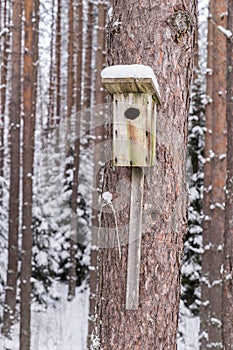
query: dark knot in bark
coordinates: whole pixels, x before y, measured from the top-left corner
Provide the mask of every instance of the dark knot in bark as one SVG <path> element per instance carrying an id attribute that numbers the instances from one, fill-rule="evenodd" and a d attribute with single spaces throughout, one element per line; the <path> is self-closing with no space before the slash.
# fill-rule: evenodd
<path id="1" fill-rule="evenodd" d="M 173 14 L 169 19 L 168 21 L 172 27 L 173 29 L 173 33 L 175 30 L 175 38 L 179 40 L 179 38 L 188 32 L 189 32 L 192 22 L 188 13 L 188 12 L 181 11 L 177 11 L 173 13 Z"/>

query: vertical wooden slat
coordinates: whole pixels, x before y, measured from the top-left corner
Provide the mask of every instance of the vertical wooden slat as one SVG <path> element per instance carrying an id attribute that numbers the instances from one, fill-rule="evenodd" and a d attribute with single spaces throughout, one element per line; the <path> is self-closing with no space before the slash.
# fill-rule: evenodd
<path id="1" fill-rule="evenodd" d="M 140 270 L 141 248 L 142 217 L 143 192 L 144 176 L 144 169 L 137 167 L 132 168 L 131 196 L 130 211 L 129 234 L 128 259 L 127 276 L 126 306 L 126 310 L 134 310 L 138 309 L 139 297 L 139 290 Z"/>

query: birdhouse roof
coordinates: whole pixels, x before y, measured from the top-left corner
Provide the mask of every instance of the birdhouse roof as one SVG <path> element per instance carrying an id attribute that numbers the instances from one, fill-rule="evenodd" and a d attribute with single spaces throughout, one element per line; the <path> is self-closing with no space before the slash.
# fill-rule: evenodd
<path id="1" fill-rule="evenodd" d="M 153 71 L 151 67 L 139 64 L 135 64 L 133 65 L 117 65 L 108 67 L 102 70 L 101 76 L 103 84 L 110 94 L 119 93 L 149 93 L 153 95 L 157 100 L 159 104 L 161 101 L 157 80 Z"/>

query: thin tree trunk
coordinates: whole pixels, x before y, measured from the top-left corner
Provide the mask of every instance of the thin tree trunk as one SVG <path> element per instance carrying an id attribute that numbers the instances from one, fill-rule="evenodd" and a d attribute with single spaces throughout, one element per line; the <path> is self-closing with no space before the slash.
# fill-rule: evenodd
<path id="1" fill-rule="evenodd" d="M 206 325 L 206 329 L 201 330 L 205 332 L 202 338 L 202 349 L 211 348 L 218 349 L 222 349 L 222 282 L 221 269 L 223 261 L 223 248 L 225 197 L 224 189 L 226 174 L 226 161 L 225 157 L 226 151 L 226 101 L 225 97 L 226 85 L 226 40 L 224 35 L 218 29 L 216 24 L 226 27 L 226 15 L 223 19 L 221 14 L 226 13 L 226 1 L 211 1 L 210 6 L 212 33 L 213 37 L 210 43 L 211 48 L 209 53 L 213 55 L 212 62 L 212 74 L 211 117 L 212 128 L 206 132 L 212 132 L 212 143 L 209 156 L 211 168 L 211 186 L 210 199 L 207 210 L 209 213 L 210 221 L 208 226 L 208 230 L 203 233 L 203 245 L 204 249 L 202 267 L 202 304 L 204 309 L 202 315 L 205 313 L 204 317 Z"/>
<path id="2" fill-rule="evenodd" d="M 97 105 L 102 104 L 105 102 L 106 92 L 105 92 L 101 82 L 101 77 L 100 73 L 104 67 L 105 65 L 105 59 L 106 53 L 105 55 L 106 47 L 105 49 L 106 35 L 105 27 L 106 23 L 106 1 L 99 1 L 98 6 L 98 23 L 97 42 L 96 63 L 95 70 L 96 74 L 95 81 L 95 86 L 94 103 Z"/>
<path id="3" fill-rule="evenodd" d="M 90 107 L 91 105 L 91 101 L 92 79 L 92 55 L 93 27 L 93 3 L 92 1 L 88 1 L 88 7 L 87 28 L 87 32 L 85 48 L 85 52 L 84 73 L 84 91 L 83 108 L 85 109 Z"/>
<path id="4" fill-rule="evenodd" d="M 11 77 L 11 94 L 9 110 L 10 120 L 9 140 L 10 154 L 10 184 L 9 207 L 9 227 L 8 250 L 8 264 L 6 290 L 5 301 L 3 334 L 9 335 L 10 329 L 14 321 L 15 313 L 17 289 L 18 265 L 18 236 L 19 214 L 19 189 L 20 167 L 20 120 L 21 108 L 20 104 L 21 100 L 21 31 L 21 0 L 15 0 L 12 4 L 13 17 L 12 18 L 12 54 Z"/>
<path id="5" fill-rule="evenodd" d="M 50 128 L 54 127 L 54 79 L 54 8 L 55 0 L 52 0 L 52 14 L 51 33 L 50 52 L 50 63 L 49 82 L 49 92 L 48 111 L 47 130 L 47 137 L 50 132 Z"/>
<path id="6" fill-rule="evenodd" d="M 81 111 L 82 91 L 82 59 L 83 37 L 82 35 L 83 31 L 83 8 L 82 1 L 78 1 L 77 6 L 77 36 L 76 52 L 77 56 L 76 77 L 76 96 L 75 100 L 76 114 L 77 119 L 75 124 L 76 130 L 76 135 L 80 135 L 80 125 L 81 121 L 79 112 Z M 68 299 L 70 300 L 74 299 L 77 280 L 77 240 L 77 219 L 73 226 L 74 231 L 71 237 L 70 242 L 70 263 L 71 265 L 69 271 L 69 284 Z M 80 140 L 78 137 L 76 141 L 75 139 L 74 152 L 73 177 L 72 189 L 71 204 L 72 212 L 75 213 L 75 218 L 77 214 L 78 181 L 79 175 L 79 168 L 80 146 Z M 73 86 L 72 88 L 72 93 L 74 93 Z M 71 102 L 74 103 L 74 98 Z"/>
<path id="7" fill-rule="evenodd" d="M 69 13 L 68 17 L 69 19 L 69 29 L 68 50 L 68 73 L 67 92 L 67 118 L 70 119 L 74 102 L 74 11 L 73 7 L 74 5 L 73 0 L 70 0 L 69 7 Z"/>
<path id="8" fill-rule="evenodd" d="M 24 120 L 23 137 L 23 190 L 22 237 L 22 254 L 21 277 L 21 283 L 20 322 L 20 350 L 30 350 L 30 344 L 31 332 L 30 328 L 31 314 L 31 286 L 32 256 L 32 198 L 33 190 L 32 186 L 33 172 L 34 148 L 35 111 L 36 109 L 36 92 L 35 88 L 37 73 L 36 74 L 37 67 L 36 63 L 38 59 L 38 48 L 36 47 L 38 43 L 37 34 L 38 36 L 38 14 L 34 10 L 38 11 L 38 0 L 24 0 L 25 19 L 24 36 L 24 50 L 23 93 Z"/>
<path id="9" fill-rule="evenodd" d="M 61 92 L 61 0 L 57 0 L 57 13 L 56 32 L 56 120 L 58 125 L 60 118 L 61 104 L 61 100 L 60 96 Z"/>
<path id="10" fill-rule="evenodd" d="M 94 327 L 94 317 L 96 304 L 97 288 L 97 259 L 96 234 L 97 228 L 99 224 L 98 219 L 98 200 L 101 184 L 101 169 L 99 162 L 100 158 L 96 148 L 103 140 L 105 132 L 104 124 L 96 127 L 93 131 L 95 135 L 95 146 L 93 158 L 94 170 L 92 204 L 92 224 L 93 230 L 92 235 L 91 258 L 90 262 L 89 279 L 90 290 L 89 311 L 88 336 L 88 349 L 90 349 L 91 343 L 91 339 Z M 106 94 L 101 83 L 101 75 L 100 73 L 104 67 L 105 61 L 105 43 L 106 5 L 105 1 L 103 1 L 98 3 L 98 22 L 97 41 L 96 64 L 95 69 L 96 73 L 95 82 L 95 87 L 94 102 L 97 106 L 104 103 Z"/>
<path id="11" fill-rule="evenodd" d="M 121 246 L 121 259 L 118 253 L 118 249 L 110 248 L 101 249 L 99 259 L 99 282 L 97 320 L 97 335 L 101 344 L 101 349 L 176 349 L 176 339 L 180 293 L 180 273 L 184 235 L 187 228 L 186 211 L 187 207 L 185 177 L 185 168 L 187 133 L 187 116 L 189 108 L 189 91 L 192 72 L 192 63 L 194 51 L 194 36 L 196 1 L 190 1 L 185 3 L 178 0 L 167 2 L 143 0 L 139 2 L 113 0 L 113 16 L 108 28 L 108 65 L 140 63 L 151 66 L 157 76 L 162 98 L 162 106 L 157 117 L 157 161 L 156 166 L 145 171 L 143 226 L 141 256 L 139 309 L 134 311 L 126 311 L 127 244 Z M 105 190 L 110 192 L 113 198 L 112 204 L 116 212 L 116 218 L 120 233 L 123 234 L 123 227 L 128 225 L 131 169 L 123 168 L 112 168 L 111 164 L 106 167 Z M 114 225 L 114 219 L 111 214 L 106 213 L 101 224 L 110 230 Z M 119 210 L 120 203 L 124 209 Z M 124 185 L 120 184 L 124 179 Z"/>
<path id="12" fill-rule="evenodd" d="M 78 183 L 79 153 L 74 145 L 70 145 L 70 149 L 74 147 L 73 154 L 74 161 L 73 166 L 73 180 L 71 185 L 72 189 L 71 202 L 71 207 L 74 217 L 71 227 L 70 244 L 70 255 L 69 260 L 70 264 L 69 271 L 68 300 L 72 300 L 75 295 L 76 284 L 77 278 L 77 264 L 76 260 L 77 250 L 77 221 L 76 217 L 77 213 L 77 197 Z M 68 71 L 67 94 L 67 110 L 68 136 L 70 133 L 70 123 L 71 115 L 73 110 L 74 102 L 74 17 L 73 0 L 70 0 L 69 9 L 69 30 L 68 53 Z"/>
<path id="13" fill-rule="evenodd" d="M 8 23 L 8 14 L 9 10 L 7 8 L 7 0 L 5 0 L 3 4 L 3 25 L 0 30 L 5 30 L 5 32 L 2 36 L 2 54 L 1 52 L 2 58 L 0 76 L 0 94 L 1 98 L 0 117 L 0 178 L 3 177 L 4 157 L 4 126 L 5 122 L 6 102 L 6 94 L 8 65 L 8 56 L 9 42 Z M 0 207 L 2 204 L 2 180 L 0 180 Z M 1 16 L 1 11 L 0 14 Z"/>
<path id="14" fill-rule="evenodd" d="M 82 97 L 82 82 L 83 64 L 82 60 L 83 46 L 83 7 L 82 0 L 78 0 L 77 5 L 77 19 L 78 17 L 77 26 L 77 50 L 76 48 L 77 56 L 76 77 L 76 112 L 77 112 L 81 111 Z"/>
<path id="15" fill-rule="evenodd" d="M 223 283 L 223 348 L 226 350 L 232 350 L 233 344 L 233 97 L 233 72 L 232 68 L 233 64 L 233 43 L 232 38 L 227 43 L 227 171 L 226 194 L 226 207 L 225 226 L 224 249 L 224 260 Z M 228 28 L 233 34 L 233 1 L 228 1 Z"/>

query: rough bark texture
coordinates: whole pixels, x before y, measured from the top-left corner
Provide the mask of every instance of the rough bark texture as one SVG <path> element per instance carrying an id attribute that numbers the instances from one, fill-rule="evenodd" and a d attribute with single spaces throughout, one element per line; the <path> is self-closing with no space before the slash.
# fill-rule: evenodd
<path id="1" fill-rule="evenodd" d="M 83 45 L 83 7 L 82 0 L 78 0 L 77 5 L 77 19 L 78 17 L 77 24 L 77 46 L 76 50 L 77 54 L 76 77 L 76 112 L 80 111 L 81 110 L 81 106 L 82 98 L 81 100 L 82 94 L 82 82 L 83 64 L 82 59 Z"/>
<path id="2" fill-rule="evenodd" d="M 0 10 L 0 15 L 3 19 L 3 25 L 1 25 L 0 31 L 5 30 L 5 32 L 2 36 L 0 43 L 0 47 L 2 51 L 2 59 L 0 71 L 0 99 L 1 103 L 0 110 L 0 178 L 3 177 L 4 155 L 4 126 L 6 106 L 6 88 L 7 84 L 8 60 L 9 38 L 9 34 L 7 31 L 9 23 L 8 22 L 9 11 L 8 8 L 7 0 L 5 0 L 2 5 L 3 7 L 3 11 Z M 0 185 L 0 205 L 2 205 L 2 191 L 3 181 L 1 178 Z"/>
<path id="3" fill-rule="evenodd" d="M 101 72 L 104 66 L 105 60 L 105 43 L 106 39 L 105 35 L 106 9 L 106 5 L 105 1 L 98 3 L 98 22 L 97 41 L 96 64 L 95 91 L 94 98 L 94 102 L 96 105 L 103 104 L 106 96 L 106 92 L 105 92 L 101 83 Z M 94 326 L 93 322 L 94 318 L 96 304 L 97 286 L 97 254 L 96 245 L 93 238 L 93 244 L 91 250 L 91 256 L 89 276 L 90 293 L 89 308 L 88 340 L 88 348 L 90 348 L 91 341 L 91 337 L 93 332 Z M 95 236 L 96 230 L 98 226 L 98 199 L 100 191 L 101 183 L 101 173 L 102 169 L 99 163 L 99 155 L 95 148 L 93 161 L 94 165 L 94 175 L 92 201 L 92 225 L 94 228 L 93 233 L 93 237 Z M 105 129 L 103 125 L 101 125 L 93 131 L 95 138 L 95 146 L 97 147 L 102 142 L 104 137 Z"/>
<path id="4" fill-rule="evenodd" d="M 233 68 L 233 42 L 231 37 L 227 44 L 227 136 L 227 173 L 226 196 L 226 212 L 224 248 L 224 263 L 223 286 L 223 346 L 225 350 L 233 350 Z M 228 1 L 228 28 L 233 33 L 233 1 Z"/>
<path id="5" fill-rule="evenodd" d="M 96 65 L 95 69 L 96 71 L 95 84 L 95 89 L 94 102 L 96 105 L 104 103 L 105 98 L 106 94 L 101 83 L 101 77 L 100 73 L 104 67 L 105 61 L 105 49 L 106 33 L 105 29 L 106 21 L 106 2 L 104 1 L 100 1 L 98 5 L 98 22 L 97 43 L 96 61 Z"/>
<path id="6" fill-rule="evenodd" d="M 187 202 L 185 178 L 185 169 L 187 130 L 187 118 L 189 106 L 189 92 L 193 59 L 196 2 L 175 0 L 168 2 L 143 0 L 139 2 L 118 0 L 113 2 L 113 17 L 108 26 L 108 65 L 140 63 L 151 66 L 156 74 L 161 92 L 162 104 L 157 117 L 157 166 L 145 170 L 144 201 L 140 281 L 139 307 L 138 311 L 125 311 L 127 256 L 127 246 L 123 241 L 123 234 L 129 222 L 129 205 L 131 168 L 112 168 L 111 164 L 106 167 L 105 188 L 113 194 L 113 205 L 116 211 L 117 221 L 122 242 L 120 260 L 117 247 L 101 249 L 99 259 L 99 288 L 98 299 L 97 332 L 101 342 L 101 349 L 176 349 L 176 338 L 180 292 L 180 276 L 183 242 L 187 221 L 186 216 Z M 103 223 L 107 228 L 115 227 L 114 217 L 110 213 L 103 213 L 104 218 Z"/>
<path id="7" fill-rule="evenodd" d="M 84 93 L 83 104 L 83 108 L 88 108 L 91 106 L 92 76 L 92 55 L 93 33 L 93 5 L 92 1 L 89 1 L 88 4 L 87 30 L 85 48 L 85 52 L 84 73 Z"/>
<path id="8" fill-rule="evenodd" d="M 60 97 L 61 91 L 61 0 L 57 0 L 57 11 L 56 30 L 56 124 L 58 124 L 60 119 L 61 103 L 61 95 Z"/>
<path id="9" fill-rule="evenodd" d="M 68 136 L 70 133 L 70 121 L 73 107 L 74 103 L 74 17 L 73 0 L 70 0 L 69 7 L 69 30 L 68 53 L 68 71 L 67 94 L 67 114 L 68 132 Z M 76 263 L 77 245 L 76 241 L 77 229 L 77 224 L 74 219 L 72 230 L 70 237 L 70 255 L 69 260 L 70 264 L 69 273 L 69 278 L 68 299 L 71 300 L 75 295 L 76 282 L 77 278 L 76 271 L 77 264 Z M 77 150 L 73 150 L 74 163 L 73 166 L 73 180 L 71 186 L 72 187 L 71 204 L 72 211 L 76 214 L 77 210 L 77 200 L 78 178 L 78 161 L 79 153 Z"/>
<path id="10" fill-rule="evenodd" d="M 31 315 L 31 282 L 32 260 L 32 187 L 33 171 L 34 149 L 35 110 L 36 98 L 36 89 L 37 66 L 33 64 L 38 61 L 38 41 L 37 37 L 38 33 L 38 17 L 35 17 L 35 8 L 38 12 L 38 0 L 24 0 L 25 23 L 24 32 L 24 59 L 23 82 L 23 99 L 24 117 L 23 140 L 23 185 L 22 230 L 22 246 L 21 285 L 20 283 L 21 291 L 20 313 L 21 317 L 20 322 L 20 350 L 30 350 L 30 345 L 31 331 L 30 327 Z"/>
<path id="11" fill-rule="evenodd" d="M 69 5 L 69 16 L 68 14 L 69 20 L 69 33 L 68 38 L 69 36 L 68 43 L 68 72 L 67 91 L 67 118 L 70 119 L 72 111 L 72 109 L 74 101 L 74 17 L 73 0 L 70 0 Z"/>
<path id="12" fill-rule="evenodd" d="M 12 8 L 13 12 L 12 16 L 12 50 L 11 73 L 11 93 L 9 110 L 10 120 L 9 140 L 10 148 L 10 184 L 9 207 L 9 227 L 8 250 L 8 264 L 6 290 L 5 300 L 4 321 L 4 325 L 3 332 L 7 335 L 14 320 L 15 309 L 18 271 L 17 267 L 18 263 L 18 242 L 19 208 L 19 184 L 20 162 L 20 118 L 21 110 L 20 105 L 21 97 L 21 78 L 20 74 L 21 64 L 21 0 L 15 0 L 12 4 Z"/>
<path id="13" fill-rule="evenodd" d="M 211 1 L 210 6 L 210 12 L 212 16 L 210 20 L 209 27 L 210 32 L 209 39 L 209 58 L 208 63 L 212 65 L 207 67 L 211 70 L 211 75 L 206 82 L 210 84 L 209 91 L 209 102 L 207 118 L 207 140 L 205 152 L 207 164 L 205 168 L 206 174 L 205 186 L 206 196 L 204 211 L 207 219 L 203 236 L 203 245 L 204 251 L 202 261 L 202 313 L 203 320 L 202 327 L 202 336 L 201 347 L 203 350 L 207 348 L 222 349 L 222 277 L 220 272 L 223 261 L 224 210 L 225 196 L 224 190 L 226 174 L 226 161 L 225 157 L 226 151 L 226 78 L 225 74 L 226 70 L 226 38 L 218 29 L 216 25 L 221 25 L 226 28 L 226 18 L 221 15 L 226 12 L 227 1 Z M 212 138 L 211 144 L 208 140 Z"/>
<path id="14" fill-rule="evenodd" d="M 49 90 L 48 88 L 49 95 L 48 108 L 47 131 L 47 137 L 50 130 L 51 127 L 52 129 L 54 122 L 54 97 L 55 93 L 54 80 L 54 61 L 53 63 L 54 55 L 54 8 L 55 0 L 52 0 L 52 15 L 51 32 L 50 51 L 50 63 L 49 82 Z"/>

